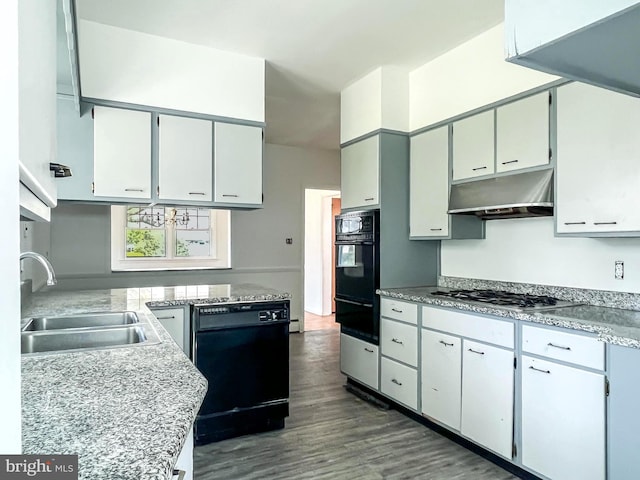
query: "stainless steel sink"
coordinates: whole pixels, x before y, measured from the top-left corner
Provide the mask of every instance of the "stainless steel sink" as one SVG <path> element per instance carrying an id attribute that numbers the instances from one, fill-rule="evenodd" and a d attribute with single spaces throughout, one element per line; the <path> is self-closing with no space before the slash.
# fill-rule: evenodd
<path id="1" fill-rule="evenodd" d="M 139 344 L 147 341 L 145 330 L 141 325 L 132 325 L 128 326 L 85 329 L 75 329 L 51 331 L 30 331 L 21 333 L 21 349 L 23 354 L 84 349 L 98 349 L 108 347 Z"/>
<path id="2" fill-rule="evenodd" d="M 119 326 L 135 324 L 139 322 L 138 316 L 135 312 L 127 311 L 122 312 L 92 313 L 66 316 L 46 317 L 38 317 L 30 319 L 26 325 L 22 328 L 22 331 L 44 331 L 77 328 L 92 328 L 110 326 Z"/>

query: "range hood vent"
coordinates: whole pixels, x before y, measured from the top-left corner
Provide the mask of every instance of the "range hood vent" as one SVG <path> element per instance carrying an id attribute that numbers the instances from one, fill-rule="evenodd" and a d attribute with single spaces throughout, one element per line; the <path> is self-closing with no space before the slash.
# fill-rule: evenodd
<path id="1" fill-rule="evenodd" d="M 553 216 L 553 168 L 546 169 L 502 176 L 452 185 L 451 189 L 448 214 L 454 214 L 475 215 L 484 219 L 515 218 Z"/>

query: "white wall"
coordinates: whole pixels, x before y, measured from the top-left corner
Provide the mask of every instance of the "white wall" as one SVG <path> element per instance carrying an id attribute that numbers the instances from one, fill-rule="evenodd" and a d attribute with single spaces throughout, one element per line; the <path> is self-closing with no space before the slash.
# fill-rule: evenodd
<path id="1" fill-rule="evenodd" d="M 265 64 L 264 59 L 230 53 L 206 47 L 84 20 L 78 20 L 79 54 L 82 95 L 87 97 L 251 120 L 263 122 L 265 118 L 264 106 L 265 90 Z"/>
<path id="2" fill-rule="evenodd" d="M 58 276 L 60 289 L 91 288 L 108 288 L 136 286 L 220 283 L 256 283 L 290 292 L 292 296 L 292 319 L 302 319 L 303 284 L 304 194 L 305 188 L 340 189 L 340 160 L 338 151 L 315 150 L 267 144 L 265 148 L 264 167 L 264 208 L 247 211 L 233 211 L 231 217 L 232 269 L 219 271 L 177 272 L 154 272 L 146 273 L 126 272 L 110 273 L 109 207 L 96 205 L 62 204 L 52 211 L 51 234 L 51 260 Z M 285 243 L 287 236 L 293 239 L 292 246 Z"/>
<path id="3" fill-rule="evenodd" d="M 392 66 L 382 66 L 352 83 L 341 92 L 341 120 L 340 124 L 341 132 L 341 144 L 368 133 L 382 128 L 401 131 L 408 131 L 408 113 L 409 93 L 408 72 L 398 67 Z"/>
<path id="4" fill-rule="evenodd" d="M 555 80 L 556 77 L 506 62 L 504 52 L 504 25 L 500 24 L 417 69 L 409 74 L 410 103 L 409 108 L 409 126 L 412 131 L 472 110 Z"/>
<path id="5" fill-rule="evenodd" d="M 307 189 L 305 193 L 305 218 L 304 223 L 305 227 L 304 244 L 304 310 L 319 315 L 329 315 L 331 311 L 331 271 L 332 267 L 331 256 L 332 243 L 331 232 L 331 198 L 340 193 L 333 190 L 327 190 Z"/>
<path id="6" fill-rule="evenodd" d="M 552 285 L 603 290 L 640 293 L 640 238 L 554 238 L 553 218 L 536 218 L 486 221 L 486 240 L 459 240 L 441 241 L 441 275 L 448 276 Z M 614 280 L 614 264 L 615 260 L 623 260 L 625 264 L 625 280 Z"/>
<path id="7" fill-rule="evenodd" d="M 9 0 L 3 3 L 0 19 L 0 30 L 2 34 L 3 45 L 0 51 L 0 62 L 3 67 L 0 71 L 0 103 L 2 107 L 2 128 L 0 128 L 0 159 L 2 159 L 2 175 L 0 175 L 0 197 L 4 212 L 3 221 L 3 233 L 0 237 L 0 301 L 2 316 L 0 323 L 0 381 L 2 385 L 2 393 L 0 397 L 0 451 L 4 454 L 17 454 L 21 452 L 21 401 L 20 366 L 20 315 L 19 264 L 18 260 L 20 251 L 19 238 L 19 184 L 18 161 L 19 155 L 18 104 L 18 10 L 19 0 Z"/>

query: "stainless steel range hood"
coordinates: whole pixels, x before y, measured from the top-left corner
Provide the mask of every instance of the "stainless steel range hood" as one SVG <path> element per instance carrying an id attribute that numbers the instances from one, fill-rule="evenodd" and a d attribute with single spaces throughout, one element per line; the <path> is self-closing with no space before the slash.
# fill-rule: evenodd
<path id="1" fill-rule="evenodd" d="M 536 217 L 553 215 L 553 168 L 546 169 L 502 176 L 452 185 L 451 189 L 448 214 L 456 214 L 475 215 L 485 219 Z"/>

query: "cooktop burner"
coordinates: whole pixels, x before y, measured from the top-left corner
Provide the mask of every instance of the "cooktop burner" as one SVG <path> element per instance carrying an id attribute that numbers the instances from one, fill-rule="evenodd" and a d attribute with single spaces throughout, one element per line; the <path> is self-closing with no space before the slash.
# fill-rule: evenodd
<path id="1" fill-rule="evenodd" d="M 554 297 L 526 294 L 521 294 L 498 290 L 450 290 L 448 291 L 435 291 L 431 295 L 453 298 L 461 300 L 486 303 L 519 310 L 556 308 L 575 305 L 574 303 L 558 299 Z"/>

